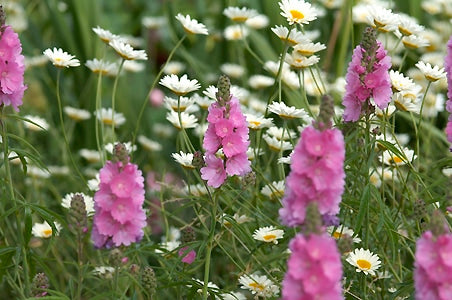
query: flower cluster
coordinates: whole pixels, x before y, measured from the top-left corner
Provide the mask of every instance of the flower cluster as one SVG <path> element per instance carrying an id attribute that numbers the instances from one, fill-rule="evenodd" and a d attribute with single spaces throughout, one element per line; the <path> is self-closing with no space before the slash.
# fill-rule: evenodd
<path id="1" fill-rule="evenodd" d="M 242 176 L 251 171 L 250 162 L 246 153 L 250 143 L 248 135 L 249 131 L 246 119 L 241 111 L 238 99 L 229 95 L 229 80 L 222 77 L 219 82 L 223 80 L 227 81 L 227 95 L 222 97 L 218 97 L 218 101 L 211 104 L 207 118 L 209 124 L 204 137 L 203 146 L 206 151 L 205 161 L 206 166 L 200 169 L 202 179 L 207 180 L 208 185 L 217 188 L 222 185 L 228 175 L 230 176 L 237 175 Z M 217 151 L 221 149 L 226 159 L 223 159 L 216 156 Z M 220 91 L 218 95 L 222 92 L 219 86 Z"/>
<path id="2" fill-rule="evenodd" d="M 452 253 L 452 234 L 442 234 L 436 237 L 434 237 L 431 231 L 426 231 L 417 242 L 417 246 L 415 256 L 415 266 L 414 277 L 416 293 L 416 299 L 437 299 L 441 300 L 450 299 L 450 286 L 452 286 L 452 267 L 450 261 L 450 253 Z"/>
<path id="3" fill-rule="evenodd" d="M 374 105 L 370 100 L 371 97 L 374 103 L 381 109 L 385 109 L 390 102 L 392 93 L 390 77 L 388 71 L 391 66 L 391 59 L 380 42 L 375 39 L 375 29 L 369 28 L 365 31 L 362 43 L 356 47 L 353 53 L 352 60 L 348 66 L 346 80 L 346 90 L 343 102 L 345 107 L 344 116 L 344 122 L 357 121 L 360 117 L 362 111 L 365 107 Z"/>
<path id="4" fill-rule="evenodd" d="M 448 93 L 447 91 L 448 100 L 446 103 L 446 110 L 450 113 L 446 129 L 447 140 L 451 143 L 452 143 L 452 36 L 451 36 L 447 44 L 447 52 L 444 63 L 448 85 Z"/>
<path id="5" fill-rule="evenodd" d="M 108 247 L 113 245 L 118 246 L 123 244 L 127 246 L 134 242 L 138 242 L 143 237 L 143 228 L 146 224 L 146 216 L 142 207 L 144 200 L 144 179 L 141 172 L 136 165 L 129 162 L 128 156 L 118 161 L 107 161 L 105 165 L 99 172 L 100 178 L 99 190 L 94 194 L 95 208 L 95 214 L 93 224 L 92 239 L 96 247 Z"/>
<path id="6" fill-rule="evenodd" d="M 296 146 L 291 158 L 291 171 L 286 180 L 286 189 L 282 207 L 279 212 L 282 223 L 288 226 L 294 226 L 303 224 L 305 219 L 306 209 L 309 203 L 316 202 L 320 213 L 323 215 L 336 215 L 339 211 L 339 205 L 344 188 L 345 180 L 345 174 L 343 168 L 345 156 L 345 148 L 343 136 L 340 130 L 333 128 L 321 131 L 310 125 L 302 132 L 300 140 Z"/>
<path id="7" fill-rule="evenodd" d="M 306 236 L 299 234 L 292 239 L 289 246 L 292 254 L 288 260 L 288 270 L 284 278 L 282 292 L 282 300 L 303 299 L 343 299 L 341 286 L 342 272 L 342 266 L 339 252 L 333 238 L 324 233 L 319 235 L 313 234 Z"/>
<path id="8" fill-rule="evenodd" d="M 22 105 L 22 100 L 24 92 L 26 88 L 24 84 L 25 58 L 21 53 L 22 49 L 21 43 L 18 36 L 11 27 L 1 24 L 0 47 L 0 69 L 2 70 L 0 78 L 0 105 L 4 105 L 6 106 L 11 105 L 17 112 L 19 106 Z"/>

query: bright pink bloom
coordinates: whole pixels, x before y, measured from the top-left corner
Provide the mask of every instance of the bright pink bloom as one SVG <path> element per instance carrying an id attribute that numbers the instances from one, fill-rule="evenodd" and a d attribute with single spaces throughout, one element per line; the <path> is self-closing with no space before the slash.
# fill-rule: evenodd
<path id="1" fill-rule="evenodd" d="M 318 235 L 312 234 L 305 236 L 298 234 L 290 242 L 289 247 L 291 251 L 291 255 L 288 261 L 288 269 L 283 281 L 282 296 L 282 300 L 317 299 L 326 299 L 330 300 L 343 299 L 341 286 L 342 272 L 342 266 L 339 252 L 335 242 L 331 237 L 325 234 Z"/>
<path id="2" fill-rule="evenodd" d="M 415 256 L 415 268 L 414 272 L 415 290 L 415 299 L 430 300 L 441 300 L 452 299 L 452 234 L 448 233 L 434 237 L 430 231 L 426 231 L 417 242 L 417 246 Z"/>
<path id="3" fill-rule="evenodd" d="M 345 157 L 345 148 L 343 136 L 340 130 L 336 129 L 328 129 L 321 131 L 316 129 L 312 126 L 308 126 L 304 130 L 292 156 L 291 171 L 286 180 L 286 191 L 283 200 L 283 206 L 279 212 L 282 223 L 288 226 L 295 226 L 303 224 L 305 217 L 305 210 L 310 202 L 316 202 L 320 213 L 323 215 L 336 215 L 339 211 L 339 205 L 344 188 L 345 182 L 345 175 L 343 165 Z"/>
<path id="4" fill-rule="evenodd" d="M 163 91 L 157 88 L 154 88 L 151 92 L 149 96 L 150 100 L 150 104 L 155 107 L 161 107 L 164 101 L 164 95 Z"/>
<path id="5" fill-rule="evenodd" d="M 452 143 L 452 36 L 451 36 L 447 44 L 447 51 L 444 64 L 448 86 L 448 91 L 447 93 L 448 99 L 446 103 L 446 110 L 450 113 L 447 124 L 446 131 L 447 138 L 450 143 Z"/>
<path id="6" fill-rule="evenodd" d="M 189 250 L 188 246 L 181 248 L 178 252 L 179 257 L 182 257 L 181 261 L 184 263 L 189 264 L 193 263 L 196 257 L 196 252 L 193 250 L 187 251 Z"/>
<path id="7" fill-rule="evenodd" d="M 201 169 L 202 178 L 207 181 L 208 185 L 217 188 L 222 185 L 228 175 L 230 176 L 237 175 L 242 176 L 251 171 L 250 162 L 247 157 L 246 152 L 250 144 L 248 135 L 249 131 L 247 125 L 246 119 L 241 111 L 239 102 L 237 98 L 232 97 L 224 106 L 220 106 L 220 102 L 215 102 L 211 104 L 207 118 L 209 124 L 204 137 L 203 146 L 206 151 L 206 155 L 205 160 L 206 166 Z M 222 149 L 225 156 L 224 160 L 215 156 L 218 149 Z"/>
<path id="8" fill-rule="evenodd" d="M 21 53 L 22 49 L 18 35 L 13 30 L 10 26 L 2 26 L 3 33 L 0 39 L 0 105 L 10 105 L 17 111 L 22 102 L 23 95 L 26 88 L 24 84 L 24 69 L 25 71 L 24 57 Z"/>
<path id="9" fill-rule="evenodd" d="M 99 189 L 94 196 L 95 206 L 95 213 L 93 224 L 92 239 L 96 247 L 108 247 L 112 245 L 119 246 L 123 244 L 127 246 L 134 242 L 140 241 L 143 235 L 143 229 L 146 225 L 146 216 L 142 206 L 144 199 L 144 179 L 141 172 L 136 165 L 129 162 L 125 164 L 118 162 L 107 161 L 105 165 L 100 171 L 100 180 Z"/>
<path id="10" fill-rule="evenodd" d="M 377 48 L 374 54 L 366 52 L 362 45 L 358 45 L 353 52 L 352 60 L 348 67 L 346 78 L 346 91 L 343 102 L 345 107 L 344 116 L 344 122 L 357 121 L 360 117 L 363 104 L 372 105 L 369 98 L 373 98 L 375 104 L 381 109 L 385 109 L 390 102 L 392 93 L 390 77 L 388 71 L 391 66 L 391 59 L 380 42 L 376 41 Z"/>

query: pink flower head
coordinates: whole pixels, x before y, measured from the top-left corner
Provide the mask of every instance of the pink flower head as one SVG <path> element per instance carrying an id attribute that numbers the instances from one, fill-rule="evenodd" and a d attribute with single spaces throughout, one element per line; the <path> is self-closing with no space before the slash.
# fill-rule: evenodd
<path id="1" fill-rule="evenodd" d="M 142 206 L 144 199 L 144 179 L 141 172 L 136 165 L 129 162 L 126 163 L 107 161 L 105 165 L 100 171 L 100 179 L 99 190 L 94 194 L 95 208 L 95 213 L 93 223 L 92 239 L 96 247 L 108 247 L 112 245 L 117 246 L 123 245 L 127 246 L 134 242 L 140 241 L 143 235 L 143 229 L 146 225 L 146 216 Z"/>
<path id="2" fill-rule="evenodd" d="M 415 299 L 430 300 L 436 299 L 441 300 L 451 299 L 452 295 L 452 234 L 448 233 L 434 237 L 431 231 L 426 231 L 417 242 L 417 246 L 415 256 L 415 268 L 414 272 L 415 290 Z"/>
<path id="3" fill-rule="evenodd" d="M 24 61 L 24 56 L 21 54 L 22 50 L 21 44 L 18 36 L 11 27 L 2 25 L 3 32 L 0 39 L 0 71 L 1 69 L 0 78 L 0 105 L 10 105 L 17 111 L 22 102 L 23 95 L 26 88 L 24 84 L 24 72 L 25 68 Z"/>
<path id="4" fill-rule="evenodd" d="M 151 92 L 149 96 L 150 104 L 155 107 L 161 107 L 164 101 L 164 95 L 163 91 L 157 88 L 154 88 Z"/>
<path id="5" fill-rule="evenodd" d="M 282 223 L 288 226 L 294 226 L 304 224 L 306 208 L 310 202 L 316 202 L 320 213 L 323 215 L 336 215 L 339 211 L 339 205 L 344 188 L 345 182 L 345 175 L 343 165 L 345 157 L 345 148 L 343 136 L 340 130 L 334 128 L 321 131 L 311 126 L 307 126 L 304 130 L 292 156 L 291 171 L 286 180 L 286 191 L 283 200 L 283 206 L 279 212 Z"/>
<path id="6" fill-rule="evenodd" d="M 451 36 L 447 44 L 447 51 L 444 64 L 448 86 L 448 91 L 447 93 L 448 99 L 446 103 L 446 109 L 451 115 L 452 113 L 452 36 Z M 447 140 L 451 143 L 452 143 L 452 118 L 450 114 L 449 117 L 446 129 Z"/>
<path id="7" fill-rule="evenodd" d="M 248 135 L 249 131 L 247 125 L 246 119 L 241 111 L 239 102 L 237 98 L 231 97 L 222 107 L 218 101 L 211 104 L 207 118 L 209 124 L 204 137 L 203 146 L 206 151 L 206 155 L 205 160 L 206 166 L 201 169 L 202 179 L 207 180 L 208 185 L 217 188 L 222 185 L 228 175 L 230 176 L 237 175 L 242 176 L 251 171 L 250 161 L 248 160 L 246 152 L 250 144 Z M 224 160 L 215 156 L 216 152 L 221 148 L 225 156 Z"/>
<path id="8" fill-rule="evenodd" d="M 345 107 L 344 116 L 344 122 L 356 121 L 360 118 L 362 110 L 364 104 L 371 105 L 370 98 L 373 98 L 374 103 L 381 109 L 385 109 L 390 102 L 392 94 L 391 83 L 388 70 L 391 66 L 391 58 L 384 49 L 383 45 L 372 36 L 372 29 L 365 32 L 362 44 L 357 46 L 353 52 L 352 60 L 348 66 L 346 78 L 346 90 L 343 102 Z"/>
<path id="9" fill-rule="evenodd" d="M 178 251 L 179 258 L 180 257 L 182 257 L 181 261 L 184 263 L 189 264 L 193 263 L 196 257 L 196 252 L 193 250 L 188 251 L 189 249 L 189 247 L 187 246 L 182 248 Z"/>
<path id="10" fill-rule="evenodd" d="M 282 300 L 315 299 L 328 299 L 330 300 L 343 299 L 341 286 L 342 272 L 342 266 L 339 252 L 335 242 L 331 237 L 325 234 L 318 235 L 312 234 L 305 236 L 298 234 L 290 242 L 289 247 L 291 251 L 291 255 L 288 260 L 288 269 L 283 281 L 282 296 Z"/>

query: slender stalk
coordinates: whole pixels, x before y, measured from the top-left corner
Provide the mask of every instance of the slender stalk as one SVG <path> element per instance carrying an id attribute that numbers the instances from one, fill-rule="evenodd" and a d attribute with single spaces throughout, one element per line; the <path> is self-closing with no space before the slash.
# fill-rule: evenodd
<path id="1" fill-rule="evenodd" d="M 70 148 L 65 129 L 64 121 L 63 116 L 61 100 L 60 91 L 60 81 L 61 69 L 58 69 L 57 76 L 56 89 L 56 93 L 58 105 L 59 113 L 60 124 L 63 135 L 64 140 L 69 157 L 74 168 L 80 178 L 84 183 L 86 186 L 86 181 L 84 177 L 81 173 L 75 162 L 71 152 Z"/>
<path id="2" fill-rule="evenodd" d="M 102 119 L 101 110 L 101 90 L 102 72 L 99 72 L 96 94 L 96 115 L 95 126 L 96 140 L 97 146 L 101 159 L 102 165 L 106 164 L 105 163 L 105 152 L 103 144 L 104 128 L 103 124 L 101 120 Z M 99 124 L 101 125 L 100 128 L 100 132 L 99 129 Z M 98 113 L 100 118 L 97 117 Z"/>
<path id="3" fill-rule="evenodd" d="M 142 105 L 140 111 L 138 115 L 137 122 L 133 133 L 132 140 L 132 145 L 134 145 L 138 131 L 139 126 L 147 103 L 151 93 L 157 83 L 157 82 L 162 74 L 166 66 L 171 60 L 173 56 L 176 51 L 180 46 L 187 36 L 185 34 L 178 42 L 172 50 L 168 56 L 168 58 L 163 67 L 162 67 L 157 75 L 154 80 L 145 98 L 142 103 Z"/>
<path id="4" fill-rule="evenodd" d="M 213 200 L 213 201 L 211 209 L 211 226 L 209 235 L 208 242 L 206 249 L 206 255 L 204 273 L 204 283 L 202 297 L 203 300 L 207 300 L 208 298 L 207 290 L 208 288 L 209 277 L 211 258 L 211 253 L 213 246 L 213 241 L 215 234 L 216 221 L 217 199 L 216 194 Z"/>
<path id="5" fill-rule="evenodd" d="M 115 142 L 115 124 L 114 120 L 115 112 L 115 102 L 117 86 L 119 79 L 120 73 L 123 67 L 125 61 L 124 57 L 121 61 L 114 83 L 113 87 L 112 98 L 112 126 L 111 124 L 113 142 Z"/>

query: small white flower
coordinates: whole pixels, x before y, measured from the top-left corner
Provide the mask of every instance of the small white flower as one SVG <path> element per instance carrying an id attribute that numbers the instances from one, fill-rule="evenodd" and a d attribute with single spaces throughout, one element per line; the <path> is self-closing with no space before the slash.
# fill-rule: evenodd
<path id="1" fill-rule="evenodd" d="M 112 33 L 108 30 L 101 28 L 98 25 L 96 28 L 92 28 L 92 29 L 100 39 L 104 42 L 108 44 L 111 40 L 118 39 L 120 39 L 121 38 L 117 35 Z"/>
<path id="2" fill-rule="evenodd" d="M 267 16 L 263 14 L 259 14 L 246 20 L 245 24 L 249 27 L 255 29 L 260 29 L 264 28 L 268 26 L 270 22 L 268 17 Z"/>
<path id="3" fill-rule="evenodd" d="M 80 121 L 89 119 L 91 117 L 91 113 L 89 111 L 82 109 L 74 108 L 69 106 L 65 106 L 63 109 L 63 110 L 68 116 L 70 118 L 75 121 Z"/>
<path id="4" fill-rule="evenodd" d="M 382 168 L 380 167 L 375 168 L 377 169 L 371 169 L 369 172 L 369 177 L 370 183 L 372 183 L 375 187 L 379 188 L 380 187 L 382 183 L 382 178 L 384 182 L 385 181 L 392 181 L 392 180 L 396 181 L 398 180 L 396 176 L 395 177 L 395 173 L 388 168 L 384 168 L 383 173 L 382 175 Z"/>
<path id="5" fill-rule="evenodd" d="M 111 63 L 106 61 L 95 59 L 91 60 L 88 60 L 85 64 L 92 72 L 98 74 L 107 75 L 114 74 L 117 70 L 117 66 L 115 63 Z"/>
<path id="6" fill-rule="evenodd" d="M 94 208 L 94 201 L 92 197 L 88 195 L 81 193 L 76 193 L 82 196 L 84 200 L 86 212 L 88 216 L 89 216 L 93 215 L 95 211 Z M 69 209 L 71 208 L 72 197 L 76 194 L 72 193 L 68 193 L 70 194 L 67 194 L 63 197 L 61 205 L 66 208 Z"/>
<path id="7" fill-rule="evenodd" d="M 266 196 L 270 198 L 282 198 L 284 195 L 285 188 L 285 184 L 284 180 L 280 181 L 277 181 L 279 182 L 274 181 L 271 183 L 266 185 L 261 189 L 261 193 Z"/>
<path id="8" fill-rule="evenodd" d="M 84 149 L 80 149 L 79 154 L 82 157 L 90 163 L 96 163 L 100 161 L 101 157 L 99 152 L 95 150 Z"/>
<path id="9" fill-rule="evenodd" d="M 209 281 L 207 285 L 208 289 L 218 292 L 220 289 L 217 285 Z M 192 280 L 196 282 L 198 285 L 203 286 L 204 286 L 204 282 L 195 278 L 192 278 Z M 202 288 L 199 288 L 197 291 L 197 293 L 201 294 L 202 292 Z M 193 286 L 191 285 L 186 285 L 190 288 Z"/>
<path id="10" fill-rule="evenodd" d="M 283 238 L 284 232 L 283 230 L 279 229 L 277 229 L 273 226 L 269 226 L 265 227 L 262 227 L 258 229 L 256 229 L 253 235 L 253 238 L 264 242 L 278 244 L 278 239 L 279 239 Z"/>
<path id="11" fill-rule="evenodd" d="M 410 16 L 405 14 L 400 13 L 396 16 L 398 16 L 398 30 L 395 35 L 401 34 L 399 35 L 408 36 L 413 34 L 417 35 L 421 34 L 424 31 L 425 27 L 421 25 L 418 24 L 416 19 Z"/>
<path id="12" fill-rule="evenodd" d="M 396 30 L 397 26 L 397 18 L 395 14 L 393 14 L 391 9 L 387 9 L 378 5 L 370 5 L 367 7 L 368 11 L 367 20 L 368 24 L 382 32 L 387 32 Z"/>
<path id="13" fill-rule="evenodd" d="M 276 25 L 276 26 L 270 29 L 283 41 L 285 41 L 289 43 L 289 45 L 294 46 L 300 43 L 304 43 L 309 42 L 309 41 L 305 35 L 301 32 L 295 29 L 292 29 L 289 34 L 289 29 L 286 27 L 280 25 Z"/>
<path id="14" fill-rule="evenodd" d="M 66 52 L 65 52 L 60 48 L 58 49 L 54 47 L 53 50 L 49 48 L 44 51 L 43 54 L 48 57 L 49 60 L 57 67 L 61 68 L 76 67 L 80 65 L 80 64 L 79 60 L 74 57 L 76 56 L 71 55 Z"/>
<path id="15" fill-rule="evenodd" d="M 49 126 L 50 126 L 45 119 L 42 118 L 37 116 L 26 115 L 24 117 L 27 121 L 24 120 L 24 126 L 28 129 L 32 130 L 33 131 L 37 131 L 48 130 Z"/>
<path id="16" fill-rule="evenodd" d="M 190 15 L 183 16 L 183 15 L 179 13 L 176 17 L 176 18 L 182 25 L 185 31 L 189 34 L 199 34 L 208 35 L 208 31 L 205 25 L 201 23 L 200 23 L 195 19 L 191 19 Z"/>
<path id="17" fill-rule="evenodd" d="M 300 43 L 294 46 L 293 52 L 294 51 L 300 54 L 300 55 L 308 57 L 314 54 L 319 51 L 326 49 L 326 46 L 323 44 L 316 42 L 318 43 L 307 42 L 309 43 Z"/>
<path id="18" fill-rule="evenodd" d="M 146 16 L 148 17 L 143 17 L 142 21 L 142 25 L 146 28 L 149 29 L 157 29 L 163 27 L 166 23 L 166 18 L 164 17 L 154 17 Z"/>
<path id="19" fill-rule="evenodd" d="M 293 149 L 293 145 L 290 142 L 282 140 L 278 140 L 277 138 L 264 134 L 263 137 L 267 144 L 270 149 L 271 150 L 277 152 L 288 150 L 292 150 Z"/>
<path id="20" fill-rule="evenodd" d="M 189 193 L 196 197 L 201 197 L 199 196 L 207 195 L 208 192 L 206 188 L 203 184 L 197 184 L 195 185 L 187 185 L 184 189 L 187 194 L 189 194 Z"/>
<path id="21" fill-rule="evenodd" d="M 414 88 L 415 84 L 411 78 L 407 77 L 406 77 L 401 73 L 397 71 L 391 70 L 390 69 L 389 74 L 390 78 L 393 89 L 394 89 L 400 92 L 401 91 L 410 89 Z"/>
<path id="22" fill-rule="evenodd" d="M 37 178 L 45 179 L 49 178 L 51 174 L 48 171 L 32 165 L 28 166 L 27 174 L 32 177 Z"/>
<path id="23" fill-rule="evenodd" d="M 308 113 L 303 109 L 298 109 L 293 106 L 288 106 L 283 102 L 273 102 L 268 106 L 268 110 L 278 115 L 283 118 L 288 119 L 293 119 L 298 118 L 305 119 L 308 117 Z"/>
<path id="24" fill-rule="evenodd" d="M 115 269 L 114 267 L 106 266 L 102 266 L 98 267 L 95 267 L 93 271 L 92 270 L 93 275 L 101 277 L 101 278 L 112 279 L 115 271 Z"/>
<path id="25" fill-rule="evenodd" d="M 346 261 L 357 268 L 355 272 L 362 272 L 366 275 L 370 274 L 370 275 L 374 276 L 376 275 L 375 271 L 380 267 L 381 263 L 378 256 L 372 253 L 371 251 L 362 249 L 356 249 L 350 253 Z"/>
<path id="26" fill-rule="evenodd" d="M 452 167 L 447 167 L 442 169 L 442 174 L 448 177 L 452 176 Z"/>
<path id="27" fill-rule="evenodd" d="M 354 243 L 358 243 L 361 242 L 361 239 L 355 236 L 354 235 L 354 231 L 346 226 L 340 225 L 335 230 L 334 226 L 330 226 L 326 229 L 329 234 L 336 240 L 341 238 L 345 235 L 347 235 L 352 239 Z"/>
<path id="28" fill-rule="evenodd" d="M 183 96 L 179 97 L 179 100 L 166 96 L 164 98 L 164 102 L 167 106 L 168 107 L 174 111 L 178 111 L 183 112 L 187 110 L 194 102 L 192 98 L 184 97 Z"/>
<path id="29" fill-rule="evenodd" d="M 400 93 L 395 93 L 393 94 L 393 98 L 394 104 L 397 109 L 401 111 L 408 111 L 413 112 L 417 114 L 419 114 L 420 110 L 420 102 L 416 97 L 414 100 L 410 97 L 403 96 L 405 95 L 405 93 L 399 92 Z"/>
<path id="30" fill-rule="evenodd" d="M 143 71 L 145 68 L 145 64 L 134 60 L 125 60 L 123 66 L 124 70 L 129 72 L 133 72 L 135 73 Z"/>
<path id="31" fill-rule="evenodd" d="M 257 11 L 253 9 L 249 9 L 245 7 L 240 8 L 238 7 L 231 7 L 231 6 L 224 9 L 223 14 L 233 21 L 235 22 L 242 23 L 253 17 L 257 15 Z"/>
<path id="32" fill-rule="evenodd" d="M 221 294 L 222 299 L 225 300 L 246 300 L 246 296 L 239 292 L 231 292 L 229 293 L 225 293 Z"/>
<path id="33" fill-rule="evenodd" d="M 173 75 L 167 75 L 160 80 L 159 83 L 160 84 L 166 87 L 172 91 L 178 96 L 182 96 L 190 92 L 198 90 L 200 87 L 200 85 L 196 79 L 190 80 L 186 74 L 179 78 L 177 75 L 171 74 Z"/>
<path id="34" fill-rule="evenodd" d="M 148 151 L 160 151 L 162 150 L 162 146 L 161 144 L 146 137 L 142 135 L 139 135 L 137 139 L 138 142 L 140 143 L 142 147 Z"/>
<path id="35" fill-rule="evenodd" d="M 95 178 L 88 180 L 87 184 L 89 189 L 90 190 L 95 192 L 99 190 L 99 186 L 100 182 L 99 174 L 97 173 Z"/>
<path id="36" fill-rule="evenodd" d="M 302 0 L 283 0 L 278 3 L 281 10 L 281 15 L 286 18 L 290 25 L 295 23 L 300 24 L 307 24 L 311 21 L 315 20 L 317 18 L 316 11 L 311 5 L 311 4 Z"/>
<path id="37" fill-rule="evenodd" d="M 193 99 L 198 106 L 205 110 L 207 110 L 209 107 L 214 101 L 212 101 L 209 97 L 205 96 L 200 96 L 200 95 L 195 93 L 191 98 Z"/>
<path id="38" fill-rule="evenodd" d="M 241 40 L 248 36 L 249 32 L 248 28 L 245 27 L 241 25 L 230 25 L 232 26 L 227 26 L 224 30 L 224 37 L 228 40 Z"/>
<path id="39" fill-rule="evenodd" d="M 184 63 L 177 61 L 170 61 L 164 66 L 163 71 L 166 75 L 170 75 L 172 74 L 177 75 L 181 73 L 186 67 Z"/>
<path id="40" fill-rule="evenodd" d="M 271 118 L 266 118 L 262 116 L 257 116 L 253 114 L 244 114 L 246 118 L 248 124 L 248 128 L 255 130 L 258 130 L 263 128 L 267 128 L 273 125 L 273 119 Z"/>
<path id="41" fill-rule="evenodd" d="M 49 172 L 53 175 L 62 176 L 70 175 L 71 170 L 70 169 L 68 166 L 48 166 L 48 168 Z M 26 157 L 25 157 L 26 159 L 28 158 Z"/>
<path id="42" fill-rule="evenodd" d="M 409 49 L 416 49 L 424 47 L 428 47 L 430 44 L 428 40 L 420 36 L 412 35 L 408 36 L 404 36 L 402 39 L 402 42 L 405 47 Z"/>
<path id="43" fill-rule="evenodd" d="M 273 86 L 275 80 L 274 78 L 263 75 L 253 75 L 249 77 L 248 82 L 251 88 L 256 89 L 263 89 L 270 86 Z"/>
<path id="44" fill-rule="evenodd" d="M 115 127 L 119 127 L 120 125 L 124 124 L 126 120 L 123 114 L 122 113 L 118 113 L 113 111 L 112 108 L 101 108 L 101 110 L 95 110 L 94 114 L 98 120 L 107 125 L 113 125 L 113 123 Z"/>
<path id="45" fill-rule="evenodd" d="M 183 112 L 180 113 L 181 119 L 181 124 L 179 121 L 179 117 L 177 112 L 171 111 L 167 113 L 166 118 L 168 121 L 172 123 L 174 127 L 178 129 L 185 128 L 193 128 L 197 126 L 198 125 L 197 121 L 198 122 L 197 118 L 193 115 Z"/>
<path id="46" fill-rule="evenodd" d="M 47 221 L 42 222 L 44 223 L 35 223 L 32 228 L 32 232 L 33 236 L 41 238 L 47 238 L 51 237 L 53 232 L 52 228 L 47 222 Z M 56 230 L 55 235 L 57 236 L 62 227 L 61 226 L 58 222 L 54 222 L 54 223 Z"/>
<path id="47" fill-rule="evenodd" d="M 419 68 L 424 75 L 426 79 L 432 82 L 434 82 L 442 78 L 446 78 L 446 74 L 443 68 L 440 69 L 437 65 L 433 66 L 429 63 L 424 63 L 423 61 L 420 61 L 414 65 Z"/>
<path id="48" fill-rule="evenodd" d="M 383 152 L 383 155 L 379 159 L 387 165 L 394 166 L 399 166 L 407 164 L 409 162 L 411 163 L 416 157 L 413 150 L 406 148 L 405 148 L 401 151 L 404 155 L 403 157 L 399 156 L 388 150 Z"/>
<path id="49" fill-rule="evenodd" d="M 136 151 L 137 148 L 136 145 L 133 145 L 133 147 L 131 142 L 124 142 L 126 143 L 122 143 L 125 147 L 125 149 L 129 154 L 135 151 Z M 118 143 L 109 143 L 105 145 L 105 149 L 108 153 L 113 154 L 114 150 L 114 146 Z"/>
<path id="50" fill-rule="evenodd" d="M 249 290 L 254 295 L 266 298 L 269 298 L 277 296 L 279 292 L 279 288 L 269 279 L 264 275 L 261 276 L 255 273 L 250 275 L 244 274 L 239 279 L 239 283 L 243 286 L 240 288 Z"/>
<path id="51" fill-rule="evenodd" d="M 220 70 L 226 75 L 232 78 L 239 78 L 243 76 L 245 72 L 245 70 L 241 65 L 229 63 L 225 63 L 220 66 Z"/>
<path id="52" fill-rule="evenodd" d="M 286 55 L 285 60 L 286 64 L 287 63 L 293 68 L 298 70 L 307 68 L 316 64 L 321 60 L 318 56 L 314 55 L 307 57 L 300 54 L 296 51 L 293 51 L 290 55 Z"/>
<path id="53" fill-rule="evenodd" d="M 267 134 L 279 140 L 288 140 L 292 138 L 293 140 L 296 135 L 294 131 L 290 129 L 286 129 L 281 127 L 271 126 L 273 127 L 268 128 L 266 132 L 266 134 Z"/>
<path id="54" fill-rule="evenodd" d="M 183 167 L 187 169 L 192 169 L 196 168 L 192 165 L 194 155 L 191 153 L 185 153 L 181 151 L 179 152 L 181 153 L 172 153 L 172 155 L 173 159 Z"/>
<path id="55" fill-rule="evenodd" d="M 134 48 L 130 45 L 126 43 L 125 43 L 120 39 L 114 39 L 109 42 L 109 44 L 116 52 L 121 57 L 126 60 L 147 60 L 148 58 L 146 53 L 145 50 L 134 50 Z"/>

